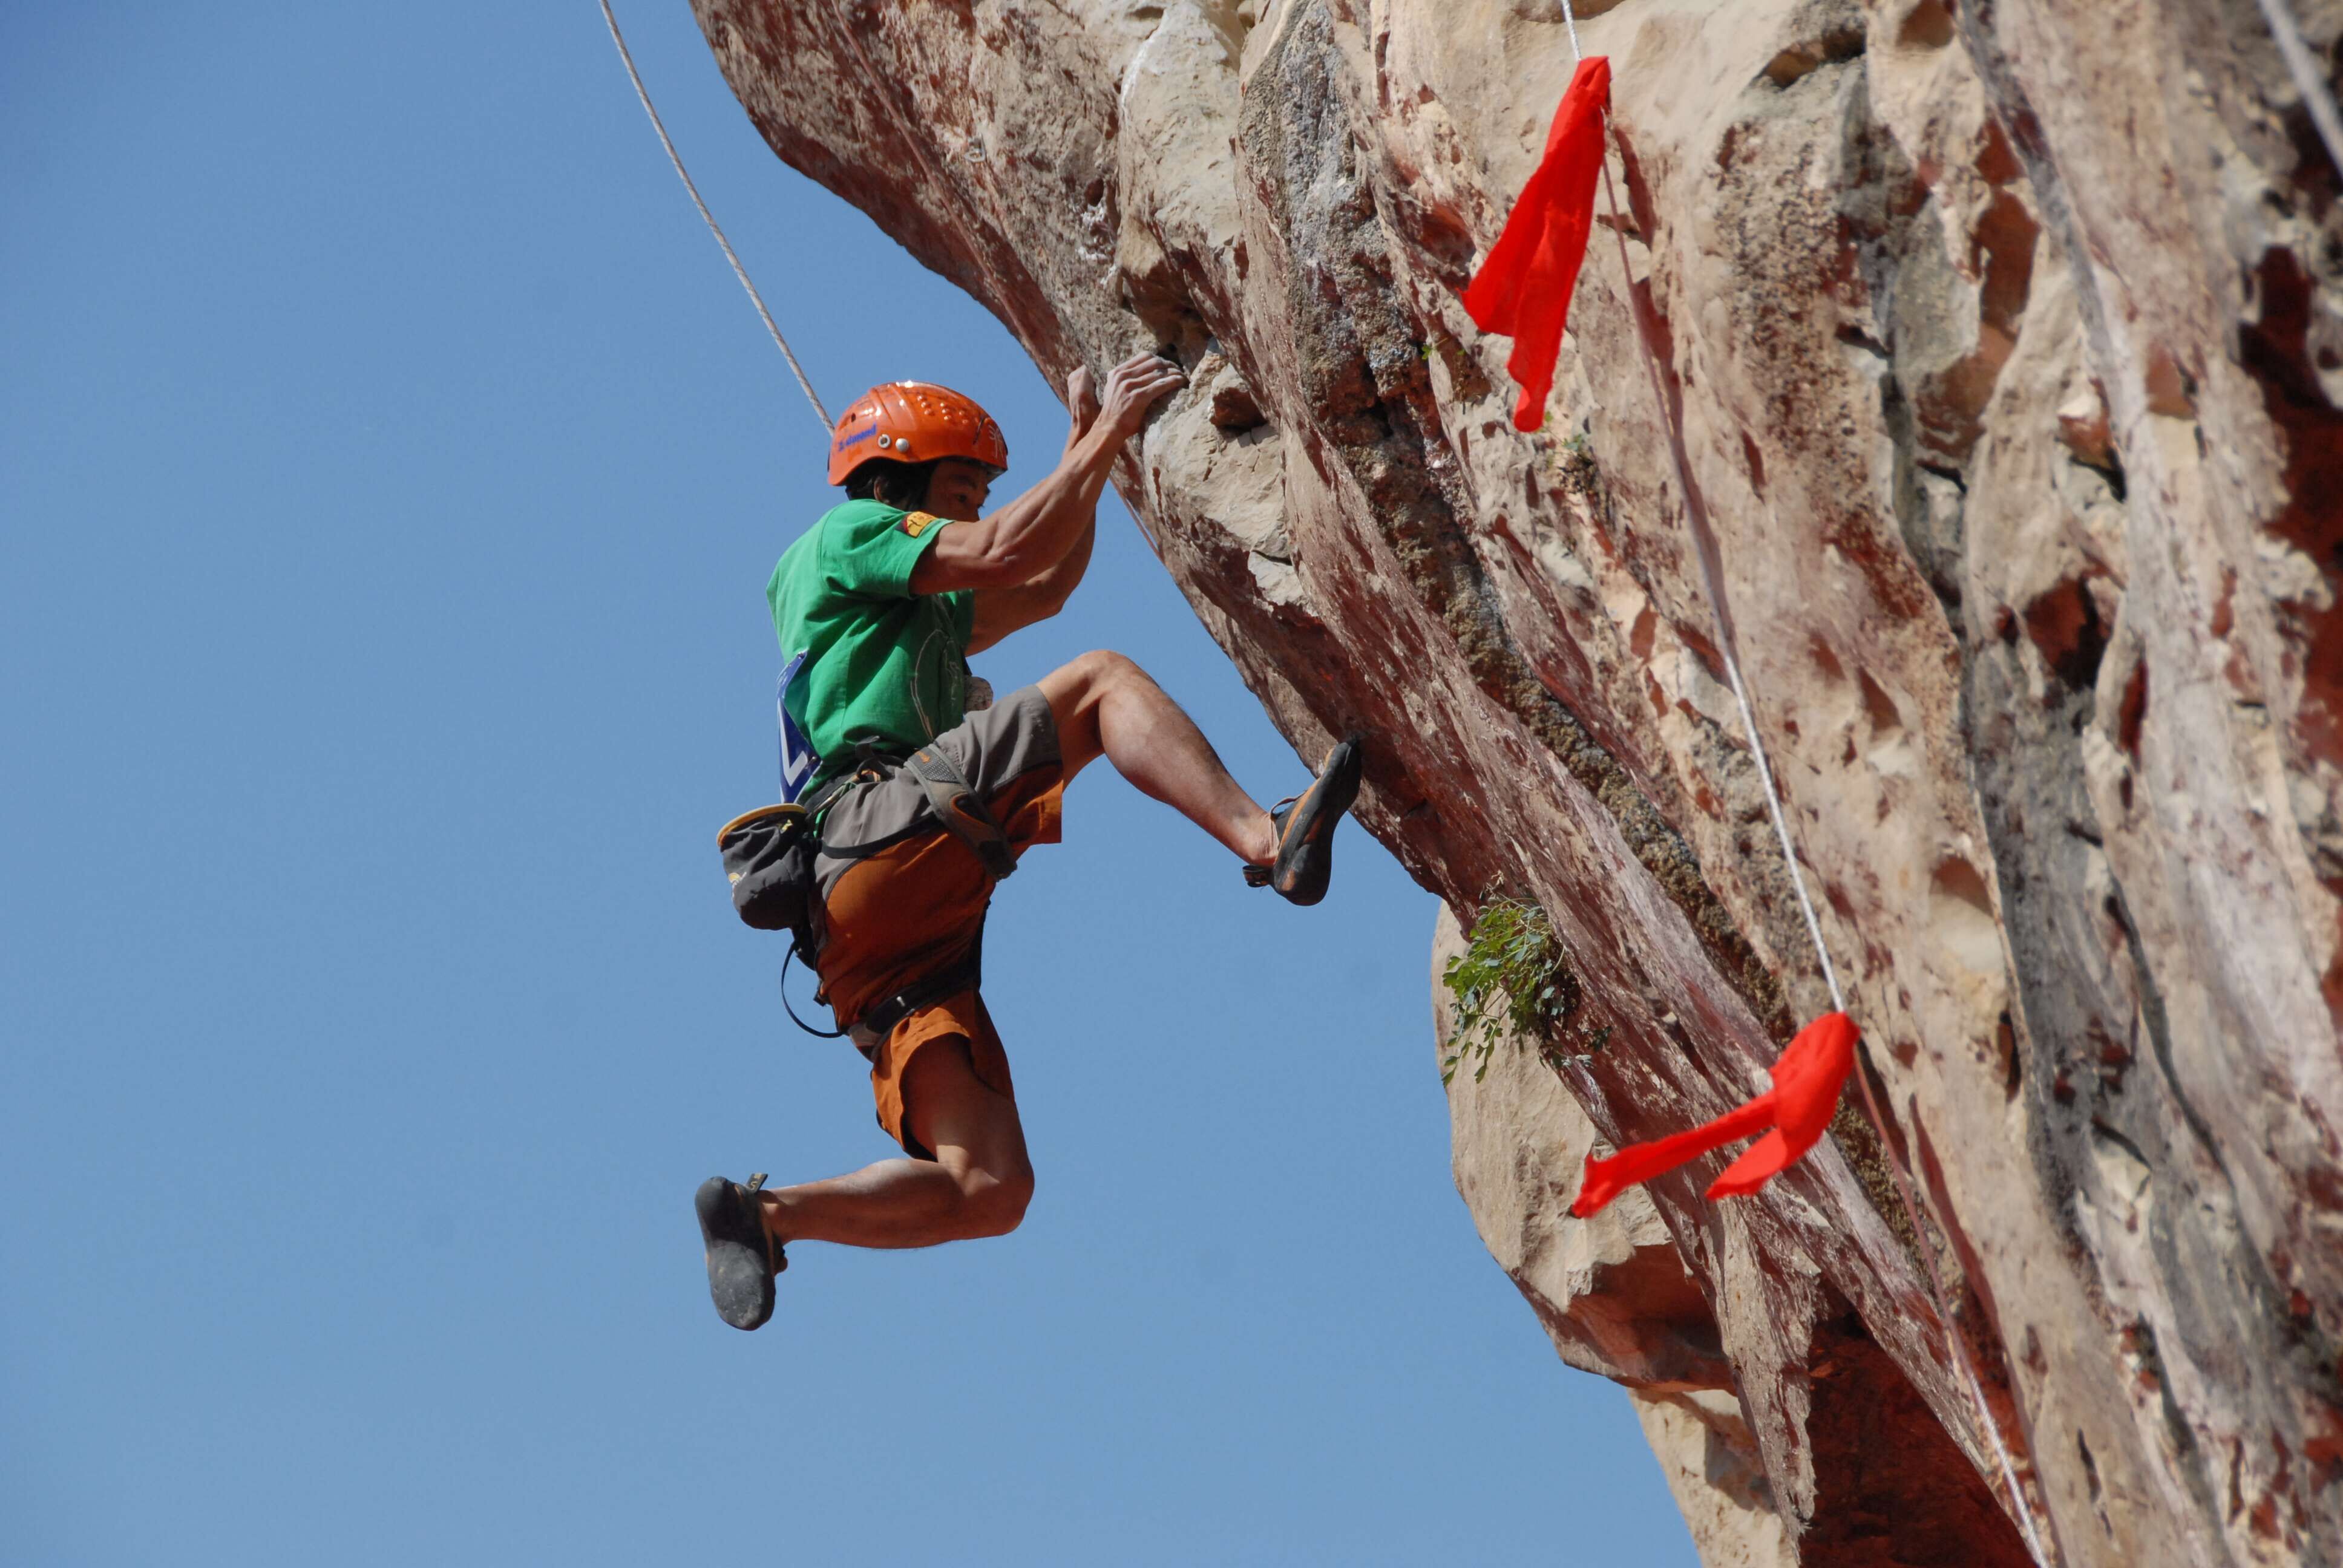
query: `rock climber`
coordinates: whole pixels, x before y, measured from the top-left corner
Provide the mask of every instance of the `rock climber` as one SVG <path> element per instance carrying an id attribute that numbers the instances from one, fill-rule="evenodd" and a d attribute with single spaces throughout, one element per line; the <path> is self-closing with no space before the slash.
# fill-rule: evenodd
<path id="1" fill-rule="evenodd" d="M 1181 812 L 1242 860 L 1247 881 L 1306 905 L 1324 895 L 1335 827 L 1358 791 L 1363 757 L 1355 737 L 1334 745 L 1301 796 L 1265 811 L 1235 782 L 1192 719 L 1131 659 L 1093 651 L 986 707 L 965 657 L 1061 610 L 1092 557 L 1096 506 L 1113 463 L 1155 405 L 1186 380 L 1176 364 L 1142 353 L 1114 367 L 1100 395 L 1086 369 L 1067 383 L 1071 427 L 1057 467 L 1036 487 L 987 516 L 982 508 L 1008 457 L 1000 427 L 970 398 L 930 383 L 898 382 L 873 388 L 834 428 L 828 475 L 848 496 L 785 551 L 767 588 L 784 657 L 784 789 L 796 771 L 820 830 L 810 902 L 821 918 L 814 955 L 820 992 L 869 1061 L 879 1121 L 905 1154 L 842 1176 L 773 1189 L 712 1177 L 696 1194 L 710 1291 L 725 1322 L 749 1331 L 769 1320 L 787 1244 L 803 1240 L 900 1249 L 1005 1233 L 1020 1224 L 1034 1186 L 1005 1052 L 978 990 L 977 956 L 992 886 L 1031 844 L 1059 841 L 1061 790 L 1101 755 L 1141 790 Z"/>

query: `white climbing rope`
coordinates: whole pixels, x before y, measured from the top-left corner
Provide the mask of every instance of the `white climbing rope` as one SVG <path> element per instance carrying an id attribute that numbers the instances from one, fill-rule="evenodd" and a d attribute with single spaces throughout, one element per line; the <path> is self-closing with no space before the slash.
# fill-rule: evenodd
<path id="1" fill-rule="evenodd" d="M 833 423 L 762 298 L 689 174 L 649 95 L 608 0 L 599 0 L 602 15 L 635 91 L 670 161 L 703 219 L 820 420 L 825 442 L 832 432 Z"/>
<path id="2" fill-rule="evenodd" d="M 2257 0 L 2280 52 L 2304 101 L 2338 176 L 2343 176 L 2343 117 L 2331 87 L 2323 77 L 2286 0 Z"/>
<path id="3" fill-rule="evenodd" d="M 1719 634 L 1720 650 L 1763 787 L 1775 831 L 1781 843 L 1798 904 L 1812 940 L 1835 1010 L 1845 1012 L 1845 1002 L 1795 852 L 1778 791 L 1758 731 L 1752 706 L 1722 611 L 1722 597 L 1709 552 L 1696 548 Z M 1689 498 L 1689 484 L 1683 474 L 1680 439 L 1672 435 L 1672 447 L 1679 465 L 1679 477 Z M 1611 198 L 1615 236 L 1618 228 L 1616 202 Z M 1610 178 L 1606 161 L 1604 173 L 1607 191 Z M 1624 263 L 1626 256 L 1622 235 L 1619 243 Z"/>
<path id="4" fill-rule="evenodd" d="M 1692 538 L 1717 637 L 1717 643 L 1791 881 L 1835 1010 L 1845 1011 L 1845 1000 L 1803 874 L 1739 663 L 1713 551 L 1696 530 Z M 1982 1429 L 1994 1452 L 2013 1513 L 2036 1568 L 2048 1568 L 2029 1500 L 2019 1483 L 2010 1452 L 1991 1410 L 1929 1252 L 1908 1171 L 1891 1148 L 1884 1148 L 1916 1242 L 1924 1278 Z M 1634 331 L 1665 431 L 1689 530 L 1704 528 L 1704 509 L 1691 481 L 1681 428 L 1666 393 L 1665 381 L 1639 312 Z M 1622 283 L 1634 307 L 1632 261 L 1624 243 L 1624 223 L 1611 176 L 1607 151 L 1602 167 L 1604 194 L 1622 264 Z M 1867 1111 L 1884 1140 L 1889 1125 L 1873 1094 L 1868 1077 L 1858 1063 L 1855 1073 Z M 1574 60 L 1583 63 L 1572 0 L 1564 0 L 1563 7 Z M 1603 110 L 1607 141 L 1614 135 L 1607 104 Z"/>

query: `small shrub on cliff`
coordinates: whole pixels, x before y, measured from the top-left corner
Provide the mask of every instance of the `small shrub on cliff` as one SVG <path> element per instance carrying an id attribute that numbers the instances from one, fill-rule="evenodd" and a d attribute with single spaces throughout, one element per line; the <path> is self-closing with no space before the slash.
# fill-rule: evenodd
<path id="1" fill-rule="evenodd" d="M 1553 1056 L 1552 1033 L 1580 1006 L 1580 987 L 1545 911 L 1537 904 L 1494 893 L 1483 902 L 1465 951 L 1448 962 L 1442 978 L 1457 1000 L 1456 1028 L 1442 1069 L 1443 1085 L 1469 1060 L 1474 1062 L 1473 1081 L 1483 1081 L 1497 1044 L 1506 1037 L 1541 1041 L 1541 1055 Z"/>

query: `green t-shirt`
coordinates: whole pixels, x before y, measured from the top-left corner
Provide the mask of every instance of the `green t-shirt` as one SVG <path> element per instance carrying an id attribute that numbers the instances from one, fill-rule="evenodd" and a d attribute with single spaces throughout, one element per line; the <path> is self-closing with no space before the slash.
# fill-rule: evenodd
<path id="1" fill-rule="evenodd" d="M 781 698 L 788 715 L 820 761 L 815 778 L 848 765 L 855 757 L 854 740 L 871 737 L 900 750 L 911 750 L 962 722 L 969 691 L 966 649 L 974 628 L 973 595 L 966 590 L 916 596 L 908 587 L 915 564 L 950 521 L 861 498 L 835 506 L 782 555 L 768 585 L 768 594 L 786 666 L 799 660 Z"/>

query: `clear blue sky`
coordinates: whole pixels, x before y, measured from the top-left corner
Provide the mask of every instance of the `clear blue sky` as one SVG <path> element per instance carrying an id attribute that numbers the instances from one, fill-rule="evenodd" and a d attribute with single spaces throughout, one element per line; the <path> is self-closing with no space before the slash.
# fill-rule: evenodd
<path id="1" fill-rule="evenodd" d="M 1066 846 L 1034 855 L 996 906 L 988 990 L 1014 1060 L 1041 1183 L 1027 1225 L 1011 1239 L 901 1255 L 801 1247 L 771 1326 L 751 1337 L 721 1327 L 707 1302 L 689 1198 L 711 1171 L 808 1178 L 885 1156 L 859 1057 L 796 1034 L 775 1007 L 776 948 L 730 914 L 712 829 L 771 792 L 773 641 L 760 591 L 774 556 L 824 507 L 817 430 L 641 120 L 591 5 L 423 4 L 0 6 L 0 1560 L 14 1564 L 1453 1563 L 1689 1564 L 1693 1553 L 1620 1391 L 1561 1366 L 1454 1196 L 1425 989 L 1433 903 L 1363 831 L 1345 829 L 1330 902 L 1306 912 L 1244 887 L 1224 854 L 1101 769 L 1071 792 Z M 723 85 L 680 0 L 623 7 L 669 125 L 833 407 L 878 378 L 921 375 L 979 396 L 1009 430 L 1017 486 L 1057 449 L 1063 415 L 1005 332 L 851 211 L 771 158 Z M 1111 501 L 1091 578 L 1067 613 L 977 661 L 1004 691 L 1090 646 L 1120 647 L 1159 674 L 1262 796 L 1289 792 L 1303 773 Z"/>

